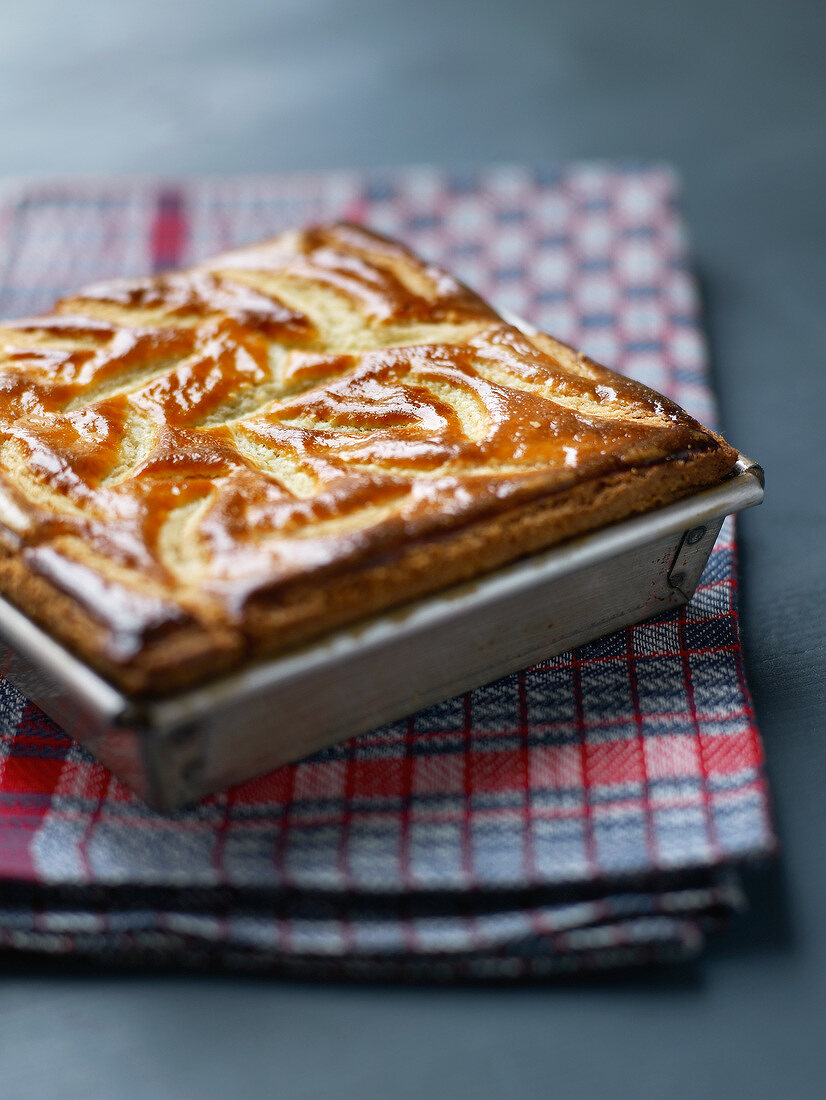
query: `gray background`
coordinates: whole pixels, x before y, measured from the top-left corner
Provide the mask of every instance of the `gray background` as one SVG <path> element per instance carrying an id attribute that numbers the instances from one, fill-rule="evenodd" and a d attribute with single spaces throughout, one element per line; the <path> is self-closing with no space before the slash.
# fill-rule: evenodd
<path id="1" fill-rule="evenodd" d="M 826 138 L 826 3 L 700 0 L 691 3 L 511 0 L 508 5 L 432 0 L 399 4 L 366 0 L 146 0 L 134 5 L 105 0 L 0 0 L 0 173 L 243 171 L 440 161 L 455 166 L 498 160 L 558 161 L 587 156 L 668 159 L 682 171 L 727 436 L 768 469 L 767 503 L 742 521 L 743 619 L 748 668 L 767 749 L 783 856 L 777 867 L 749 875 L 754 909 L 713 945 L 703 963 L 676 970 L 525 990 L 334 987 L 210 977 L 109 977 L 45 967 L 10 967 L 0 977 L 0 1096 L 37 1098 L 416 1097 L 811 1097 L 824 1095 L 826 847 L 823 838 L 826 755 L 823 663 L 826 545 L 823 463 Z"/>

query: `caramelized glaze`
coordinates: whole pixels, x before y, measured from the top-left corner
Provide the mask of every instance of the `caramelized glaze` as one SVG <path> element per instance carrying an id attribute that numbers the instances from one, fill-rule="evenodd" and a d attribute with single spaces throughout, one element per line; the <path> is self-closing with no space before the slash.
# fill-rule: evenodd
<path id="1" fill-rule="evenodd" d="M 594 366 L 557 344 L 544 352 L 448 275 L 419 261 L 400 246 L 350 225 L 313 229 L 222 257 L 189 273 L 99 284 L 58 304 L 52 315 L 0 326 L 0 521 L 15 532 L 28 565 L 71 594 L 111 630 L 110 655 L 119 660 L 135 650 L 150 632 L 180 621 L 238 621 L 249 598 L 319 570 L 341 570 L 423 537 L 625 467 L 645 465 L 716 446 L 713 437 L 660 395 Z"/>

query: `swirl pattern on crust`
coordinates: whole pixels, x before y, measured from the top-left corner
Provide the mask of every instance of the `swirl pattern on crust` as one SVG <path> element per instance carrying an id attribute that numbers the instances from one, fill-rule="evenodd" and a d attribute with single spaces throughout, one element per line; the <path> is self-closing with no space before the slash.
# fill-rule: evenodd
<path id="1" fill-rule="evenodd" d="M 737 453 L 663 397 L 603 368 L 547 336 L 526 337 L 468 289 L 396 243 L 347 224 L 310 228 L 219 257 L 185 273 L 97 284 L 57 303 L 52 314 L 0 325 L 0 516 L 5 554 L 0 575 L 2 590 L 128 691 L 170 690 L 262 652 L 273 652 L 356 617 L 715 481 L 732 467 Z M 541 535 L 521 536 L 510 521 L 542 502 L 547 517 Z M 471 532 L 470 559 L 458 569 L 457 547 Z M 600 492 L 610 490 L 611 505 L 600 514 Z"/>

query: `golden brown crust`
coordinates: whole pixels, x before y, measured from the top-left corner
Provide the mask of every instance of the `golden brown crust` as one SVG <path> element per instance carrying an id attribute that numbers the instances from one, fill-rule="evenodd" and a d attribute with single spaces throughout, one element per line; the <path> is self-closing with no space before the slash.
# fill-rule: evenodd
<path id="1" fill-rule="evenodd" d="M 572 536 L 668 502 L 725 477 L 736 461 L 736 451 L 658 394 L 611 372 L 542 333 L 528 338 L 504 322 L 474 294 L 397 245 L 353 226 L 315 228 L 223 257 L 183 275 L 101 285 L 60 303 L 52 316 L 0 327 L 0 521 L 7 533 L 0 561 L 0 591 L 128 693 L 161 694 L 201 681 L 258 656 L 282 651 L 367 615 L 474 576 Z"/>

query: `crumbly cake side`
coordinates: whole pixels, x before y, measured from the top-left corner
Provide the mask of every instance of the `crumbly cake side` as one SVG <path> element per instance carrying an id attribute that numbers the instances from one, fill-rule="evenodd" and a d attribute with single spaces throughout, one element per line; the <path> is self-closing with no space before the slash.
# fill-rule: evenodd
<path id="1" fill-rule="evenodd" d="M 185 273 L 98 284 L 57 303 L 51 315 L 0 325 L 0 591 L 129 694 L 161 694 L 196 683 L 256 657 L 284 650 L 369 614 L 469 578 L 564 539 L 667 503 L 726 476 L 737 452 L 663 397 L 590 361 L 547 335 L 524 336 L 472 292 L 402 247 L 356 226 L 335 225 L 293 232 L 261 245 L 226 254 Z"/>

